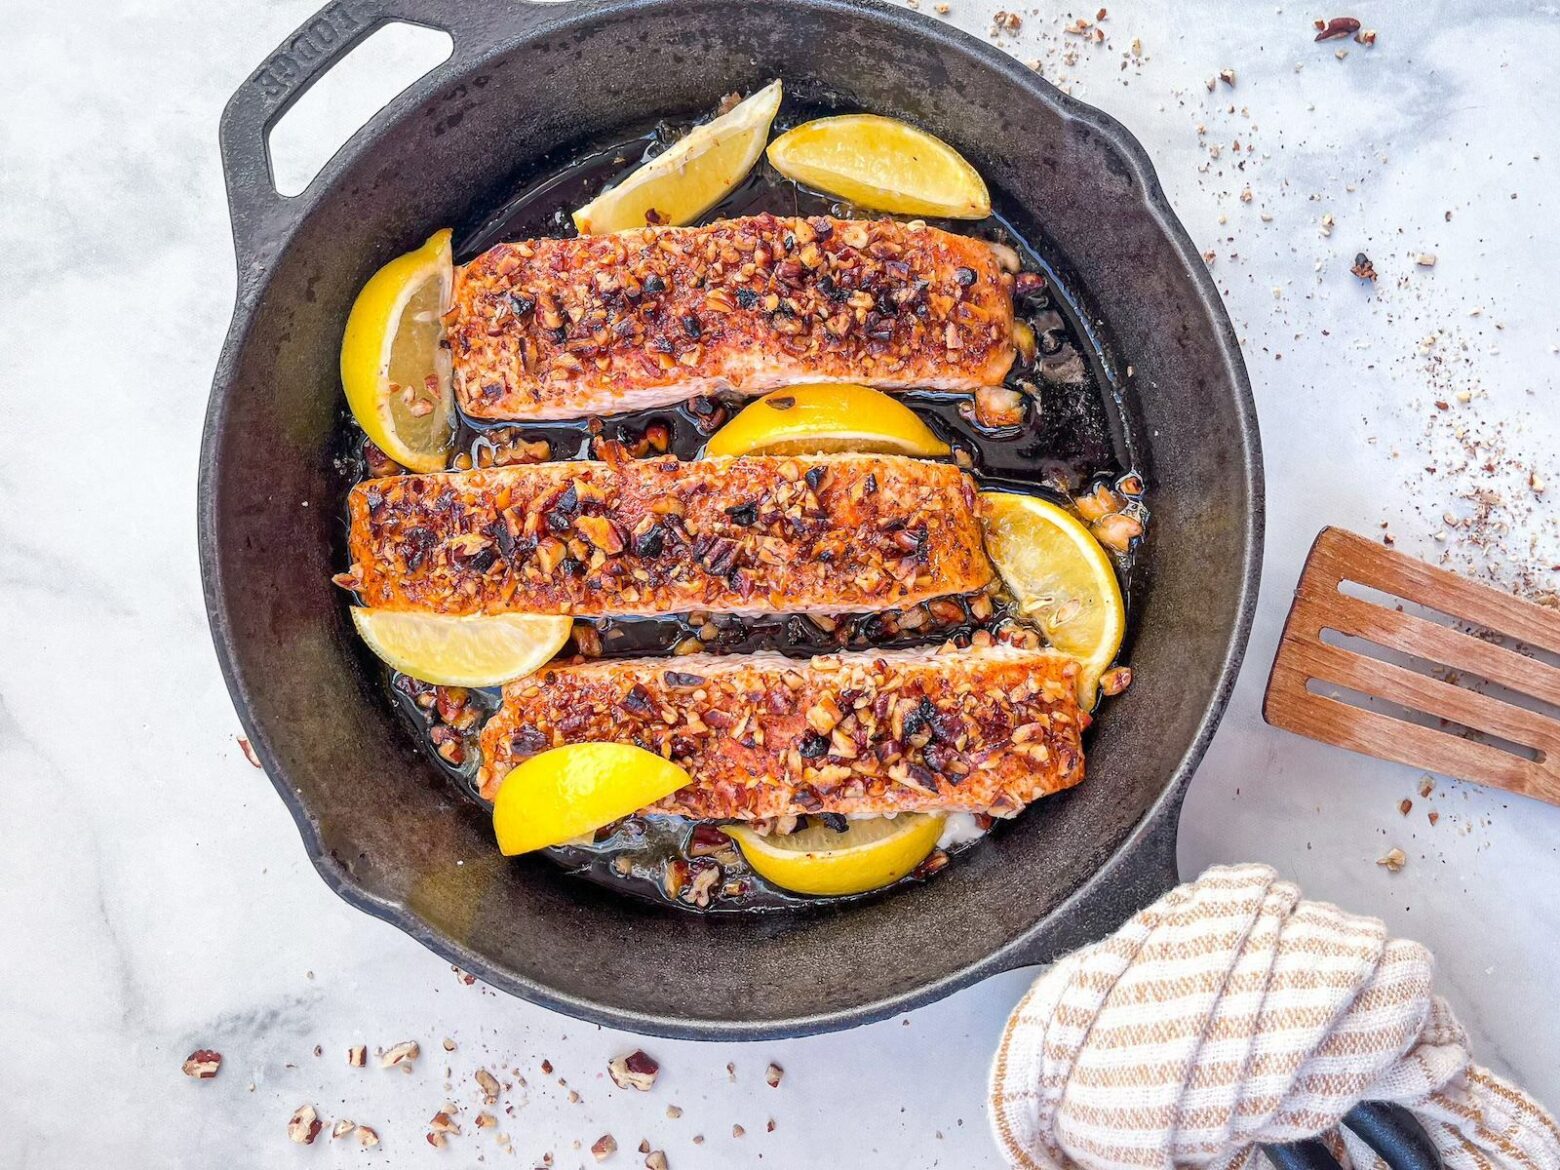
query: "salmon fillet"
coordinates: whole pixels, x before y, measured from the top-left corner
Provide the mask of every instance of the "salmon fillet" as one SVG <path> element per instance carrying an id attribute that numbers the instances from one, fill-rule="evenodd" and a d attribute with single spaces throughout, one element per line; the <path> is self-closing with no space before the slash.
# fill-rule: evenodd
<path id="1" fill-rule="evenodd" d="M 772 654 L 617 660 L 549 668 L 504 687 L 502 705 L 482 731 L 481 791 L 490 799 L 511 767 L 541 750 L 577 741 L 629 742 L 670 758 L 689 771 L 692 782 L 650 810 L 691 817 L 742 820 L 827 812 L 858 815 L 914 811 L 970 811 L 1010 817 L 1029 802 L 1080 782 L 1085 764 L 1080 737 L 1089 720 L 1077 705 L 1077 662 L 1048 650 L 1032 650 L 985 640 L 976 647 L 838 654 L 803 662 Z"/>
<path id="2" fill-rule="evenodd" d="M 452 307 L 445 317 L 457 399 L 468 416 L 486 419 L 556 419 L 663 406 L 722 389 L 751 394 L 799 383 L 844 380 L 890 389 L 964 390 L 1000 384 L 1014 357 L 1012 280 L 986 242 L 930 228 L 887 221 L 781 218 L 768 214 L 688 228 L 650 227 L 603 236 L 532 240 L 496 246 L 455 271 Z"/>
<path id="3" fill-rule="evenodd" d="M 788 457 L 754 456 L 683 462 L 673 457 L 566 462 L 367 480 L 349 492 L 351 569 L 336 579 L 372 607 L 457 614 L 516 612 L 593 616 L 653 615 L 698 610 L 733 613 L 870 611 L 905 607 L 933 597 L 979 590 L 993 579 L 977 516 L 975 483 L 955 466 L 898 456 L 844 454 Z"/>

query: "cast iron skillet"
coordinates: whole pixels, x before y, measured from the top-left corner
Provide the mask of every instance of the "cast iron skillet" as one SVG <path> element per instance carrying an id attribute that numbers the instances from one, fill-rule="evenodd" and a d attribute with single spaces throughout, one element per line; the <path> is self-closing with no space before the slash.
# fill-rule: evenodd
<path id="1" fill-rule="evenodd" d="M 234 319 L 218 366 L 203 440 L 199 506 L 202 565 L 213 638 L 242 723 L 329 886 L 494 986 L 587 1020 L 675 1037 L 757 1038 L 836 1029 L 903 1012 L 1003 969 L 1039 962 L 1100 936 L 1175 881 L 1175 829 L 1184 789 L 1226 702 L 1247 635 L 1258 579 L 1262 523 L 1260 454 L 1251 394 L 1232 329 L 1203 263 L 1167 205 L 1143 150 L 1114 120 L 1064 97 L 1009 57 L 948 26 L 869 0 L 623 0 L 543 6 L 519 0 L 337 0 L 297 32 L 238 90 L 220 128 L 240 277 Z M 930 882 L 871 900 L 801 913 L 709 919 L 657 908 L 564 876 L 542 858 L 501 859 L 485 814 L 438 778 L 388 704 L 329 576 L 344 565 L 339 516 L 345 481 L 331 460 L 343 406 L 336 370 L 340 334 L 354 293 L 375 268 L 442 225 L 472 225 L 546 159 L 651 115 L 705 112 L 733 88 L 748 91 L 777 76 L 797 98 L 909 118 L 949 140 L 1045 234 L 1054 262 L 1086 299 L 1103 360 L 1123 374 L 1154 515 L 1131 655 L 1138 681 L 1111 706 L 1092 743 L 1089 781 L 1028 813 Z M 296 198 L 281 198 L 271 181 L 265 134 L 281 113 L 348 48 L 391 19 L 450 31 L 454 55 L 380 111 Z"/>

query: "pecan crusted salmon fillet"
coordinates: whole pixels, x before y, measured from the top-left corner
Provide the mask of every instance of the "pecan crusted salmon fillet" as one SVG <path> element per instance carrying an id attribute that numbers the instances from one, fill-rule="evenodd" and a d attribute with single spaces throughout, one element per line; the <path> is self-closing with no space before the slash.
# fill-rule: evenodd
<path id="1" fill-rule="evenodd" d="M 978 591 L 994 573 L 985 554 L 973 480 L 954 466 L 894 455 L 753 456 L 682 462 L 673 457 L 564 462 L 368 480 L 353 487 L 349 496 L 351 569 L 335 579 L 371 607 L 459 614 L 515 612 L 592 616 L 651 615 L 696 610 L 734 613 L 871 611 L 903 607 L 940 595 Z"/>
<path id="2" fill-rule="evenodd" d="M 798 383 L 844 380 L 890 389 L 965 390 L 1000 384 L 1014 357 L 1012 279 L 988 243 L 936 229 L 884 220 L 848 221 L 825 217 L 783 218 L 767 214 L 693 227 L 650 227 L 602 236 L 530 240 L 496 246 L 455 271 L 452 307 L 445 317 L 456 394 L 465 413 L 483 419 L 554 419 L 661 406 L 720 390 L 751 394 Z"/>
<path id="3" fill-rule="evenodd" d="M 669 660 L 627 659 L 548 668 L 504 686 L 502 706 L 482 730 L 481 790 L 490 799 L 509 770 L 529 755 L 563 744 L 592 741 L 628 742 L 665 756 L 688 770 L 693 782 L 654 806 L 653 811 L 699 818 L 742 820 L 825 812 L 860 815 L 915 811 L 970 811 L 1010 817 L 1034 799 L 1076 784 L 1083 778 L 1082 732 L 1089 720 L 1077 701 L 1078 662 L 1055 653 L 990 642 L 989 637 L 970 647 L 840 654 L 804 661 L 769 653 L 740 656 L 695 655 Z"/>

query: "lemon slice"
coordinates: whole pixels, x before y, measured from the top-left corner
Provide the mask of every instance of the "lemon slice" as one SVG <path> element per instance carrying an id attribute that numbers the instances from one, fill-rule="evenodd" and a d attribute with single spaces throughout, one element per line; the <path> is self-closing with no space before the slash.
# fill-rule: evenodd
<path id="1" fill-rule="evenodd" d="M 474 687 L 491 686 L 530 674 L 552 658 L 569 638 L 573 622 L 569 617 L 508 614 L 459 616 L 355 607 L 351 611 L 356 628 L 371 650 L 393 668 L 422 681 L 439 685 Z"/>
<path id="2" fill-rule="evenodd" d="M 689 224 L 727 195 L 744 179 L 761 154 L 782 98 L 781 82 L 774 81 L 712 121 L 695 128 L 665 152 L 631 172 L 626 178 L 572 214 L 580 235 L 596 235 L 659 224 Z"/>
<path id="3" fill-rule="evenodd" d="M 861 893 L 894 883 L 914 870 L 934 848 L 943 830 L 943 817 L 924 814 L 902 814 L 893 818 L 878 817 L 851 821 L 845 832 L 837 832 L 818 821 L 794 834 L 762 836 L 747 826 L 726 826 L 722 829 L 738 843 L 749 865 L 763 878 L 784 889 L 812 895 L 835 896 Z"/>
<path id="4" fill-rule="evenodd" d="M 449 308 L 453 277 L 449 228 L 433 234 L 421 248 L 392 260 L 373 275 L 358 294 L 350 312 L 343 339 L 340 360 L 341 377 L 351 411 L 370 439 L 395 461 L 416 472 L 434 472 L 445 468 L 454 433 L 449 351 L 443 346 L 442 314 Z"/>
<path id="5" fill-rule="evenodd" d="M 808 187 L 834 195 L 862 207 L 896 214 L 978 220 L 991 214 L 990 194 L 981 176 L 966 159 L 945 142 L 907 123 L 877 115 L 858 114 L 825 118 L 807 122 L 777 138 L 768 148 L 768 160 L 781 174 Z"/>
<path id="6" fill-rule="evenodd" d="M 657 802 L 691 782 L 686 770 L 645 749 L 626 744 L 598 742 L 567 745 L 540 753 L 511 770 L 503 780 L 494 803 L 494 828 L 501 853 L 512 855 L 575 841 L 594 830 Z"/>
<path id="7" fill-rule="evenodd" d="M 986 548 L 1024 617 L 1037 625 L 1056 649 L 1080 661 L 1080 701 L 1087 710 L 1093 707 L 1099 675 L 1115 660 L 1125 630 L 1125 608 L 1114 568 L 1106 552 L 1078 519 L 1057 505 L 1033 496 L 1007 493 L 983 493 L 980 498 Z"/>
<path id="8" fill-rule="evenodd" d="M 707 456 L 758 454 L 789 455 L 846 452 L 884 453 L 926 457 L 946 456 L 950 450 L 912 410 L 887 395 L 863 386 L 843 382 L 802 386 L 776 391 L 751 403 L 715 433 L 706 446 Z"/>

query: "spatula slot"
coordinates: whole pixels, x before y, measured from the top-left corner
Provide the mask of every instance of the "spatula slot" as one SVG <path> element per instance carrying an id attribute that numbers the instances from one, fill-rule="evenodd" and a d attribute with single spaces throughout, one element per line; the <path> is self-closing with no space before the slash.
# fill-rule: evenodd
<path id="1" fill-rule="evenodd" d="M 1405 668 L 1434 679 L 1538 714 L 1550 719 L 1560 720 L 1560 706 L 1526 690 L 1504 685 L 1470 669 L 1449 664 L 1436 658 L 1385 645 L 1365 637 L 1356 636 L 1325 626 L 1319 634 L 1323 643 Z"/>
<path id="2" fill-rule="evenodd" d="M 1310 694 L 1357 709 L 1489 747 L 1525 761 L 1537 763 L 1544 760 L 1546 754 L 1537 749 L 1492 735 L 1450 720 L 1443 719 L 1396 703 L 1321 679 L 1309 679 L 1305 687 Z"/>
<path id="3" fill-rule="evenodd" d="M 1341 594 L 1382 608 L 1425 620 L 1521 655 L 1543 665 L 1560 671 L 1560 654 L 1520 640 L 1473 621 L 1455 616 L 1420 602 L 1407 599 L 1381 588 L 1346 578 L 1338 582 L 1338 590 Z"/>

